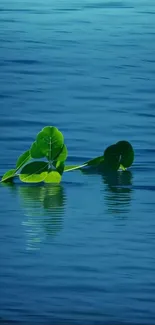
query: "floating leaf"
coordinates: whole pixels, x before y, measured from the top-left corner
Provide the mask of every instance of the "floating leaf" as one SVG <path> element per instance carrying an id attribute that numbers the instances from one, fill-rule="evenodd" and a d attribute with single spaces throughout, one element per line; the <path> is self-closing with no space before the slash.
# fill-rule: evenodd
<path id="1" fill-rule="evenodd" d="M 126 170 L 127 167 L 130 167 L 133 162 L 134 158 L 134 152 L 132 147 L 130 143 L 126 141 L 119 141 L 119 142 L 115 144 L 110 146 L 104 151 L 104 155 L 95 158 L 85 162 L 85 163 L 81 165 L 65 166 L 64 171 L 65 172 L 81 169 L 81 170 L 85 167 L 97 167 L 101 171 L 111 170 L 112 171 L 118 170 L 119 168 L 122 170 Z"/>
<path id="2" fill-rule="evenodd" d="M 45 155 L 41 150 L 39 146 L 36 141 L 32 144 L 32 145 L 30 149 L 31 157 L 35 159 L 37 159 L 45 157 Z"/>
<path id="3" fill-rule="evenodd" d="M 47 126 L 42 129 L 38 134 L 35 142 L 31 146 L 30 150 L 28 150 L 19 157 L 16 164 L 16 168 L 6 172 L 2 178 L 1 182 L 11 181 L 15 175 L 17 176 L 16 172 L 22 168 L 21 172 L 19 176 L 21 181 L 29 183 L 36 183 L 41 182 L 46 179 L 45 182 L 49 183 L 53 182 L 59 183 L 62 175 L 64 171 L 67 172 L 75 170 L 79 170 L 84 171 L 88 169 L 83 167 L 89 167 L 100 172 L 109 171 L 115 171 L 119 169 L 124 170 L 132 165 L 134 158 L 134 151 L 132 145 L 127 141 L 120 141 L 115 144 L 110 146 L 104 151 L 104 155 L 91 159 L 80 165 L 65 166 L 65 162 L 68 154 L 66 145 L 64 143 L 64 139 L 62 133 L 55 127 L 51 126 Z M 44 158 L 45 156 L 48 160 L 48 163 L 42 162 L 35 162 L 27 164 L 31 158 L 37 159 L 40 158 Z M 51 170 L 54 165 L 55 169 Z"/>
<path id="4" fill-rule="evenodd" d="M 116 143 L 116 145 L 121 156 L 120 163 L 122 166 L 126 168 L 131 166 L 134 160 L 134 151 L 132 145 L 127 141 L 120 141 Z"/>
<path id="5" fill-rule="evenodd" d="M 64 140 L 62 133 L 55 127 L 51 126 L 46 126 L 48 127 L 43 128 L 41 132 L 37 135 L 37 139 L 36 140 L 39 147 L 42 153 L 46 156 L 49 161 L 55 160 L 60 154 L 61 153 L 63 148 Z"/>
<path id="6" fill-rule="evenodd" d="M 107 148 L 106 149 L 104 152 L 104 164 L 103 168 L 107 170 L 118 170 L 120 165 L 120 155 L 118 151 L 118 147 L 116 145 L 112 145 Z"/>
<path id="7" fill-rule="evenodd" d="M 19 176 L 19 177 L 22 182 L 31 183 L 36 183 L 44 181 L 44 180 L 47 176 L 48 172 L 48 163 L 38 161 L 36 162 L 32 162 L 22 168 L 21 172 Z"/>
<path id="8" fill-rule="evenodd" d="M 1 182 L 12 181 L 13 179 L 16 175 L 15 176 L 16 172 L 16 169 L 12 169 L 8 171 L 3 175 L 3 176 L 1 180 Z"/>
<path id="9" fill-rule="evenodd" d="M 31 155 L 29 150 L 27 150 L 27 151 L 20 155 L 16 163 L 16 171 L 22 167 L 24 165 L 31 159 Z"/>
<path id="10" fill-rule="evenodd" d="M 61 153 L 56 157 L 56 161 L 64 162 L 67 158 L 68 154 L 68 151 L 66 146 L 64 143 Z"/>
<path id="11" fill-rule="evenodd" d="M 45 183 L 55 183 L 59 184 L 61 180 L 61 175 L 56 171 L 50 171 L 47 176 L 44 180 Z"/>

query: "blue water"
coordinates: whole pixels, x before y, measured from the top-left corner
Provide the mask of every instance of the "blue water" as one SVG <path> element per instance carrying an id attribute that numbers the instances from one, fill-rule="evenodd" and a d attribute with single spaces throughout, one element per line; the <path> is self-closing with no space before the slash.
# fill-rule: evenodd
<path id="1" fill-rule="evenodd" d="M 0 176 L 9 168 L 14 168 L 17 157 L 28 148 L 41 128 L 47 125 L 55 125 L 63 132 L 69 152 L 68 164 L 81 163 L 90 158 L 101 154 L 106 146 L 124 139 L 131 142 L 135 150 L 135 161 L 130 171 L 109 175 L 98 175 L 94 173 L 82 173 L 77 171 L 65 174 L 62 183 L 58 186 L 31 186 L 18 184 L 13 187 L 0 186 L 0 323 L 5 324 L 71 324 L 154 324 L 155 318 L 155 138 L 155 57 L 155 0 L 118 1 L 100 0 L 59 1 L 55 0 L 1 0 L 0 5 L 0 143 L 1 147 L 0 164 Z"/>

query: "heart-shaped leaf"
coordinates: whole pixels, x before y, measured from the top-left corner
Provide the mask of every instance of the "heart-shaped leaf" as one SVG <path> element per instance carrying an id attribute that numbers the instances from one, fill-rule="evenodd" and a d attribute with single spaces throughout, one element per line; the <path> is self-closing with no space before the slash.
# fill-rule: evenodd
<path id="1" fill-rule="evenodd" d="M 45 157 L 45 155 L 41 150 L 39 146 L 36 141 L 32 144 L 32 145 L 30 149 L 31 157 L 35 159 L 37 159 Z"/>
<path id="2" fill-rule="evenodd" d="M 47 176 L 48 172 L 48 163 L 37 161 L 36 162 L 32 162 L 27 165 L 23 167 L 19 176 L 19 177 L 22 182 L 31 183 L 36 183 L 44 181 L 44 180 Z"/>
<path id="3" fill-rule="evenodd" d="M 55 127 L 51 126 L 46 126 L 48 127 L 43 128 L 41 132 L 37 135 L 37 140 L 36 138 L 37 144 L 41 151 L 47 158 L 50 161 L 56 160 L 57 158 L 61 153 L 63 148 L 64 140 L 62 133 Z"/>
<path id="4" fill-rule="evenodd" d="M 117 145 L 113 145 L 109 146 L 109 147 L 105 149 L 104 154 L 104 161 L 103 168 L 107 170 L 118 170 L 120 165 L 120 155 Z"/>
<path id="5" fill-rule="evenodd" d="M 120 163 L 123 167 L 127 168 L 131 166 L 134 160 L 134 151 L 132 145 L 127 141 L 120 141 L 116 143 L 116 145 L 121 156 Z"/>

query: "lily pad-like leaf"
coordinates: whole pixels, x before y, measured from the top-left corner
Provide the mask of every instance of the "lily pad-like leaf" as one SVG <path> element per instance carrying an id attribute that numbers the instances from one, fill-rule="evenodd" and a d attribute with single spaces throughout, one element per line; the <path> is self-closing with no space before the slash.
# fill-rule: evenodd
<path id="1" fill-rule="evenodd" d="M 56 171 L 50 171 L 47 176 L 44 180 L 45 183 L 55 183 L 59 184 L 61 180 L 61 175 Z"/>
<path id="2" fill-rule="evenodd" d="M 45 157 L 45 155 L 41 150 L 39 146 L 36 141 L 31 145 L 30 151 L 31 155 L 32 158 L 37 159 Z"/>
<path id="3" fill-rule="evenodd" d="M 18 170 L 30 160 L 31 158 L 30 150 L 27 150 L 27 151 L 20 155 L 16 163 L 16 171 Z"/>
<path id="4" fill-rule="evenodd" d="M 51 126 L 46 126 L 48 127 L 43 128 L 41 132 L 38 133 L 36 140 L 39 147 L 42 153 L 46 156 L 49 161 L 55 160 L 60 154 L 62 151 L 64 142 L 64 138 L 61 132 L 55 127 Z"/>
<path id="5" fill-rule="evenodd" d="M 106 148 L 104 152 L 104 163 L 103 168 L 107 170 L 118 170 L 120 165 L 120 155 L 117 145 L 113 144 L 115 145 L 112 145 Z"/>
<path id="6" fill-rule="evenodd" d="M 16 175 L 15 176 L 16 172 L 16 169 L 12 169 L 8 171 L 3 175 L 3 176 L 1 180 L 1 182 L 8 182 L 13 180 L 13 179 Z"/>
<path id="7" fill-rule="evenodd" d="M 120 163 L 123 167 L 127 168 L 131 166 L 134 160 L 134 151 L 132 145 L 127 141 L 120 141 L 116 143 L 117 148 L 119 153 L 120 153 L 121 156 Z"/>
<path id="8" fill-rule="evenodd" d="M 44 181 L 44 180 L 47 176 L 48 172 L 48 163 L 37 161 L 36 162 L 32 162 L 27 165 L 23 167 L 19 176 L 19 177 L 22 182 L 31 183 L 36 183 Z"/>

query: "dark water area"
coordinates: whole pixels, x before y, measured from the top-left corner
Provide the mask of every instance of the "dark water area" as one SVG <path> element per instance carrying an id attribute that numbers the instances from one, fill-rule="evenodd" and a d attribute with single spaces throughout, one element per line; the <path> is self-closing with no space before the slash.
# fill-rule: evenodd
<path id="1" fill-rule="evenodd" d="M 47 125 L 55 125 L 63 132 L 69 152 L 67 164 L 77 164 L 101 154 L 106 146 L 124 139 L 131 142 L 135 150 L 135 162 L 130 170 L 109 175 L 100 175 L 93 173 L 77 171 L 65 174 L 61 184 L 57 186 L 43 185 L 32 186 L 18 184 L 12 187 L 0 185 L 0 323 L 9 324 L 155 324 L 155 150 L 155 2 L 150 0 L 125 1 L 91 0 L 76 1 L 22 0 L 0 0 L 0 143 L 1 147 L 0 166 L 0 176 L 8 169 L 13 168 L 17 157 L 28 148 L 41 128 Z"/>

